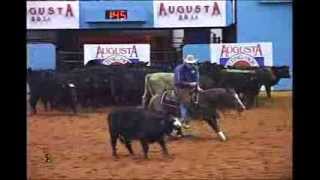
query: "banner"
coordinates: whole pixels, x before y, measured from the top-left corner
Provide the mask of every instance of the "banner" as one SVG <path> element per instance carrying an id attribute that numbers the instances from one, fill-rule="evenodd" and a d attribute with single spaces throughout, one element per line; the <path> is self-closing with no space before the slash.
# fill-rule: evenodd
<path id="1" fill-rule="evenodd" d="M 79 29 L 79 1 L 27 1 L 27 14 L 26 19 L 27 25 L 27 29 Z"/>
<path id="2" fill-rule="evenodd" d="M 254 43 L 234 43 L 214 44 L 210 44 L 211 58 L 211 62 L 221 64 L 227 66 L 253 66 L 258 67 L 265 66 L 273 66 L 273 59 L 272 42 L 256 42 Z"/>
<path id="3" fill-rule="evenodd" d="M 98 60 L 101 61 L 101 64 L 108 65 L 125 64 L 129 63 L 146 62 L 150 62 L 150 44 L 85 44 L 84 47 L 84 65 L 85 65 L 90 61 Z"/>
<path id="4" fill-rule="evenodd" d="M 170 27 L 222 27 L 226 26 L 226 1 L 221 1 L 215 0 L 217 1 L 154 1 L 154 27 L 161 27 L 165 28 Z"/>

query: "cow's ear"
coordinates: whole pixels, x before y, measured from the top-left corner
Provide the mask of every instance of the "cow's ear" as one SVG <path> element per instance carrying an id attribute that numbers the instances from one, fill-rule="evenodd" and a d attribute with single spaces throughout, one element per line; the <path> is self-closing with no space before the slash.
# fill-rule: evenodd
<path id="1" fill-rule="evenodd" d="M 171 115 L 167 116 L 169 117 L 169 122 L 174 122 L 175 121 L 175 117 Z"/>

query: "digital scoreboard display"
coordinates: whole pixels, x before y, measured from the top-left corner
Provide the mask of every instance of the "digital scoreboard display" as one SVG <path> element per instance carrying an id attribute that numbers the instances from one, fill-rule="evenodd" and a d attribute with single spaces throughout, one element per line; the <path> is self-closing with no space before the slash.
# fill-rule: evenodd
<path id="1" fill-rule="evenodd" d="M 127 10 L 106 10 L 105 14 L 105 18 L 109 20 L 127 20 L 128 18 Z"/>

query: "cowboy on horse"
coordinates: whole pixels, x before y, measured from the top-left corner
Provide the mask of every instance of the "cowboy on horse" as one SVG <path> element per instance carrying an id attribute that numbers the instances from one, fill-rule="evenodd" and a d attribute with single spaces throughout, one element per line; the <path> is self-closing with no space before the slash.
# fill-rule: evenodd
<path id="1" fill-rule="evenodd" d="M 185 128 L 190 128 L 189 122 L 190 120 L 190 116 L 189 107 L 191 103 L 198 103 L 198 91 L 202 91 L 202 90 L 199 85 L 199 71 L 197 66 L 196 65 L 197 59 L 192 55 L 187 55 L 185 59 L 184 58 L 183 63 L 177 66 L 174 71 L 174 79 L 175 93 L 178 99 L 180 111 L 180 120 L 183 124 L 184 129 Z"/>

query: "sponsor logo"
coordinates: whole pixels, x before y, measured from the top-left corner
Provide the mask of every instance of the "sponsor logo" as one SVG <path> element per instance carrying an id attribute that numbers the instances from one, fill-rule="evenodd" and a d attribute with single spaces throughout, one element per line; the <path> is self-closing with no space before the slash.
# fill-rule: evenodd
<path id="1" fill-rule="evenodd" d="M 132 62 L 127 58 L 125 56 L 117 55 L 113 55 L 111 56 L 110 56 L 103 60 L 101 63 L 105 65 L 120 65 L 130 63 Z"/>
<path id="2" fill-rule="evenodd" d="M 220 58 L 220 64 L 227 66 L 245 67 L 252 66 L 264 66 L 264 58 L 260 44 L 255 45 L 257 46 L 229 46 L 223 45 L 222 48 Z"/>
<path id="3" fill-rule="evenodd" d="M 102 64 L 107 65 L 127 64 L 128 63 L 137 63 L 139 60 L 139 58 L 136 46 L 134 45 L 131 47 L 120 48 L 114 47 L 108 47 L 98 46 L 95 57 L 97 59 L 103 59 Z"/>
<path id="4" fill-rule="evenodd" d="M 74 12 L 73 8 L 71 4 L 67 4 L 64 6 L 59 6 L 53 7 L 55 6 L 37 7 L 28 7 L 27 12 L 31 22 L 50 22 L 53 15 L 54 16 L 60 16 L 68 18 L 73 17 L 74 17 Z"/>
<path id="5" fill-rule="evenodd" d="M 255 59 L 255 58 L 249 55 L 243 54 L 239 54 L 229 58 L 225 64 L 227 66 L 237 66 L 235 67 L 239 66 L 241 67 L 245 66 L 243 67 L 252 66 L 259 66 L 259 65 Z"/>
<path id="6" fill-rule="evenodd" d="M 104 59 L 106 55 L 107 56 L 114 55 L 122 56 L 130 58 L 138 58 L 138 54 L 136 46 L 134 45 L 131 47 L 120 48 L 114 47 L 104 47 L 99 45 L 96 52 L 96 56 L 94 56 L 98 59 Z"/>
<path id="7" fill-rule="evenodd" d="M 85 45 L 84 46 L 84 58 L 85 56 L 84 63 L 87 64 L 90 60 L 90 64 L 99 64 L 108 65 L 123 64 L 145 62 L 151 61 L 149 56 L 150 52 L 150 46 L 147 44 L 87 44 Z"/>
<path id="8" fill-rule="evenodd" d="M 197 20 L 198 18 L 198 14 L 208 14 L 212 16 L 217 16 L 221 15 L 221 11 L 217 2 L 213 2 L 212 5 L 180 5 L 176 6 L 172 5 L 167 5 L 163 2 L 161 2 L 159 7 L 158 14 L 159 17 L 163 17 L 172 15 L 176 15 L 178 18 L 178 20 Z"/>

